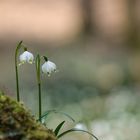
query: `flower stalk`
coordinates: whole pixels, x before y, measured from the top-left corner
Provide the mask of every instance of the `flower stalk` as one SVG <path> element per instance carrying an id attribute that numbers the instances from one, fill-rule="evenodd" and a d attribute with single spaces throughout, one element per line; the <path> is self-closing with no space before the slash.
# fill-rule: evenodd
<path id="1" fill-rule="evenodd" d="M 18 103 L 20 100 L 19 86 L 19 82 L 18 73 L 18 60 L 17 62 L 18 52 L 19 50 L 22 46 L 22 41 L 20 41 L 17 45 L 15 53 L 15 65 L 16 79 L 16 84 L 17 98 Z"/>
<path id="2" fill-rule="evenodd" d="M 40 71 L 40 55 L 38 54 L 35 61 L 36 67 L 36 73 L 37 79 L 38 89 L 39 103 L 39 120 L 41 123 L 42 109 L 42 105 L 41 92 L 41 84 Z"/>

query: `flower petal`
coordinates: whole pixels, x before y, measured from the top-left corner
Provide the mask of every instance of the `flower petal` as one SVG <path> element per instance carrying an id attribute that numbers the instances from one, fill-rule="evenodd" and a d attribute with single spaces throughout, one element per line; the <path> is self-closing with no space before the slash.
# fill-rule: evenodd
<path id="1" fill-rule="evenodd" d="M 46 61 L 42 66 L 42 69 L 43 73 L 48 74 L 49 77 L 51 73 L 56 71 L 56 67 L 55 63 L 54 63 L 50 61 Z"/>
<path id="2" fill-rule="evenodd" d="M 19 56 L 20 64 L 18 65 L 21 65 L 25 63 L 26 62 L 30 63 L 31 65 L 34 61 L 34 57 L 33 54 L 27 51 L 23 51 L 25 52 L 23 53 Z"/>

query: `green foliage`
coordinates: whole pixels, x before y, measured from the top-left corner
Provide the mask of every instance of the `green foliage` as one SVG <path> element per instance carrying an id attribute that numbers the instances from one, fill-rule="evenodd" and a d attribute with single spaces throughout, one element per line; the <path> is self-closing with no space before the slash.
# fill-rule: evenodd
<path id="1" fill-rule="evenodd" d="M 41 116 L 41 120 L 44 121 L 47 117 L 49 114 L 54 113 L 63 115 L 70 119 L 72 122 L 76 122 L 75 121 L 71 116 L 66 113 L 60 111 L 54 110 L 48 110 L 48 112 L 47 110 L 45 114 Z"/>
<path id="2" fill-rule="evenodd" d="M 70 129 L 64 132 L 57 136 L 58 139 L 67 134 L 71 132 L 76 132 L 77 131 L 86 133 L 90 135 L 95 139 L 98 140 L 98 138 L 96 136 L 89 132 L 84 130 L 73 128 L 74 129 Z"/>
<path id="3" fill-rule="evenodd" d="M 62 121 L 56 128 L 54 131 L 55 135 L 57 136 L 59 132 L 63 125 L 64 125 L 65 121 Z"/>

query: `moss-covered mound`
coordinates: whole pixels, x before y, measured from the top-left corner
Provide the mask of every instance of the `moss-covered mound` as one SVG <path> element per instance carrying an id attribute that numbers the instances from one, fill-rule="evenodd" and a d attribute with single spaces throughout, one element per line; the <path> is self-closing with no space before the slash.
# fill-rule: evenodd
<path id="1" fill-rule="evenodd" d="M 23 105 L 17 102 L 6 96 L 0 94 L 0 140 L 56 140 L 56 139 L 52 131 L 48 129 L 35 120 L 31 114 L 27 111 Z"/>

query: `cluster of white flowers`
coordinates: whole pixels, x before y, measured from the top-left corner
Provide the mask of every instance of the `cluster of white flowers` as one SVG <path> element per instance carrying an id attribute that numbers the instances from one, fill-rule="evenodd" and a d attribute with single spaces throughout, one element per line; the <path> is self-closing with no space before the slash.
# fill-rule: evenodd
<path id="1" fill-rule="evenodd" d="M 57 70 L 55 63 L 52 62 L 47 59 L 48 58 L 44 56 L 45 63 L 42 65 L 42 72 L 46 74 L 48 74 L 49 77 L 52 72 L 56 72 L 56 68 Z M 34 57 L 32 53 L 28 51 L 27 52 L 27 48 L 19 57 L 20 62 L 19 65 L 21 65 L 27 62 L 27 63 L 32 64 L 34 63 Z"/>

